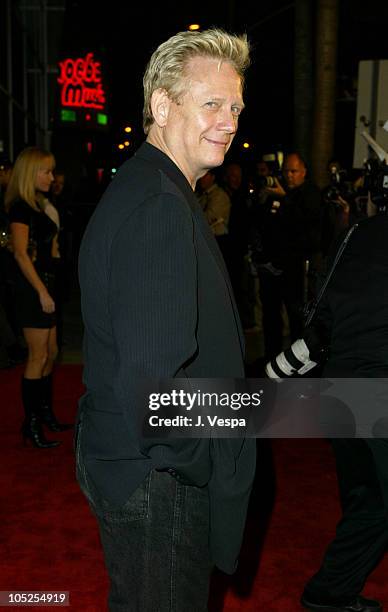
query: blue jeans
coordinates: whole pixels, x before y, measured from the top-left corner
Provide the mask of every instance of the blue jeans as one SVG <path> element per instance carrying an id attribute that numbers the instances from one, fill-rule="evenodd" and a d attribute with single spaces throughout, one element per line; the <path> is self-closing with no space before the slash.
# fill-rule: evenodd
<path id="1" fill-rule="evenodd" d="M 212 567 L 209 551 L 209 503 L 207 487 L 201 488 L 183 485 L 169 473 L 152 470 L 122 507 L 114 507 L 101 496 L 86 473 L 81 454 L 77 448 L 77 476 L 80 486 L 87 498 L 98 522 L 106 566 L 111 582 L 109 597 L 109 611 L 114 612 L 202 612 L 207 610 L 209 580 Z"/>

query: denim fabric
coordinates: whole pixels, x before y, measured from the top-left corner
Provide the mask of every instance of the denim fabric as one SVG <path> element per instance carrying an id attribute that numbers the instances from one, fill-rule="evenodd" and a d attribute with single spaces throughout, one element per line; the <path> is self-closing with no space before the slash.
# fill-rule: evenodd
<path id="1" fill-rule="evenodd" d="M 78 482 L 89 502 L 98 522 L 107 570 L 111 580 L 108 609 L 112 612 L 200 612 L 207 610 L 208 589 L 211 566 L 209 550 L 209 506 L 208 489 L 183 485 L 168 472 L 151 471 L 122 507 L 113 506 L 108 500 L 102 498 L 87 473 L 80 450 L 80 430 L 78 430 L 76 449 Z"/>

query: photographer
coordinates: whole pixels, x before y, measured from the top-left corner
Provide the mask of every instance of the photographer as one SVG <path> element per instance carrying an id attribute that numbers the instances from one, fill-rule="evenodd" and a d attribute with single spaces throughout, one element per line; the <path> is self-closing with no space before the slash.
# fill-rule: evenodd
<path id="1" fill-rule="evenodd" d="M 332 273 L 310 325 L 298 341 L 267 365 L 266 372 L 272 379 L 301 373 L 319 361 L 323 350 L 328 349 L 328 359 L 324 365 L 323 376 L 330 378 L 384 378 L 388 376 L 388 295 L 384 288 L 388 283 L 388 252 L 386 246 L 388 231 L 388 217 L 386 213 L 388 198 L 388 189 L 384 187 L 384 180 L 388 174 L 386 165 L 380 175 L 381 183 L 371 197 L 379 212 L 374 216 L 360 221 L 347 239 L 336 265 L 331 268 Z M 337 526 L 335 538 L 326 550 L 321 567 L 306 585 L 301 602 L 309 610 L 333 612 L 377 612 L 382 610 L 381 604 L 360 595 L 367 578 L 380 560 L 388 545 L 388 440 L 379 436 L 385 435 L 383 428 L 377 433 L 376 424 L 386 425 L 387 419 L 383 416 L 375 425 L 373 432 L 378 438 L 360 439 L 333 438 L 331 442 L 336 458 L 338 480 L 343 515 Z M 329 265 L 334 261 L 335 250 L 329 257 Z M 374 398 L 370 397 L 372 407 Z"/>
<path id="2" fill-rule="evenodd" d="M 268 359 L 280 353 L 283 342 L 283 328 L 282 307 L 284 303 L 288 316 L 291 340 L 294 340 L 300 336 L 303 326 L 302 315 L 305 287 L 305 261 L 310 260 L 319 251 L 320 239 L 321 196 L 318 188 L 307 179 L 307 167 L 301 156 L 297 152 L 286 155 L 282 171 L 282 177 L 271 177 L 272 186 L 265 187 L 264 191 L 268 197 L 263 204 L 258 201 L 253 212 L 252 226 L 255 235 L 252 241 L 252 259 L 258 270 L 260 285 L 260 296 L 262 304 L 265 351 Z"/>
<path id="3" fill-rule="evenodd" d="M 263 159 L 259 159 L 256 163 L 254 173 L 250 183 L 251 188 L 251 192 L 254 196 L 257 202 L 263 205 L 270 197 L 266 189 L 269 186 L 274 186 L 274 175 L 279 175 L 279 169 L 277 165 L 273 166 L 267 161 Z"/>
<path id="4" fill-rule="evenodd" d="M 250 269 L 246 260 L 246 255 L 248 250 L 249 206 L 251 202 L 246 184 L 245 184 L 242 166 L 236 162 L 227 162 L 223 168 L 223 180 L 222 187 L 230 198 L 231 206 L 228 228 L 229 248 L 230 257 L 227 266 L 244 331 L 255 331 L 255 289 L 254 280 L 250 273 Z"/>
<path id="5" fill-rule="evenodd" d="M 198 200 L 203 210 L 205 218 L 209 224 L 212 234 L 214 235 L 225 261 L 227 268 L 229 268 L 230 252 L 230 244 L 228 228 L 229 220 L 231 209 L 231 201 L 229 196 L 225 190 L 217 183 L 215 170 L 211 169 L 198 180 L 197 189 Z"/>
<path id="6" fill-rule="evenodd" d="M 332 160 L 328 164 L 329 184 L 322 191 L 322 233 L 321 248 L 323 257 L 327 257 L 330 248 L 333 243 L 344 230 L 350 227 L 358 220 L 365 217 L 357 208 L 355 192 L 351 183 L 346 180 L 347 176 L 346 172 L 341 166 L 339 162 Z"/>

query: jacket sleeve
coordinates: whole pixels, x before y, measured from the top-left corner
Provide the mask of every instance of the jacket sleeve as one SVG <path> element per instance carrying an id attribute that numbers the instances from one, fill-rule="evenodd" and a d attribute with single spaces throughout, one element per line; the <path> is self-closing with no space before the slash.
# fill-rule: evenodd
<path id="1" fill-rule="evenodd" d="M 144 397 L 141 393 L 139 381 L 154 378 L 172 378 L 193 358 L 197 350 L 196 332 L 197 318 L 197 265 L 193 237 L 193 223 L 190 211 L 185 202 L 171 194 L 160 194 L 142 203 L 123 225 L 116 236 L 111 249 L 109 267 L 111 272 L 110 283 L 110 319 L 112 323 L 112 333 L 117 353 L 114 384 L 114 392 L 132 429 L 137 418 L 144 413 Z"/>

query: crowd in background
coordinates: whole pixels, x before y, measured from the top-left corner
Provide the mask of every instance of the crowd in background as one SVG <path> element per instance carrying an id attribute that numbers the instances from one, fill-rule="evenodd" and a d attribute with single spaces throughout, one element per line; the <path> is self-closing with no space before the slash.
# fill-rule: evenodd
<path id="1" fill-rule="evenodd" d="M 336 160 L 329 163 L 327 186 L 321 191 L 309 178 L 307 164 L 298 152 L 290 152 L 281 160 L 258 159 L 252 174 L 246 174 L 238 161 L 228 161 L 216 171 L 210 169 L 197 183 L 198 201 L 222 254 L 230 277 L 245 334 L 257 331 L 264 336 L 264 362 L 277 356 L 287 343 L 296 341 L 303 333 L 304 324 L 303 307 L 316 294 L 316 281 L 319 274 L 325 274 L 325 265 L 339 238 L 354 224 L 368 215 L 370 204 L 361 176 L 352 182 Z M 51 153 L 31 146 L 22 151 L 13 165 L 5 159 L 0 166 L 1 190 L 0 215 L 0 368 L 6 368 L 25 362 L 21 391 L 25 415 L 21 431 L 23 438 L 37 448 L 55 448 L 61 441 L 46 438 L 45 430 L 59 434 L 72 428 L 72 424 L 58 422 L 52 404 L 53 371 L 58 349 L 62 344 L 62 306 L 68 295 L 69 278 L 77 253 L 72 243 L 72 216 L 64 195 L 65 173 L 55 170 L 55 159 Z M 344 515 L 338 528 L 353 542 L 353 533 L 343 524 L 361 524 L 368 544 L 375 538 L 375 515 L 380 517 L 379 549 L 366 558 L 365 567 L 359 571 L 360 546 L 348 546 L 345 565 L 340 535 L 333 541 L 320 570 L 309 582 L 301 600 L 307 609 L 324 609 L 313 602 L 340 600 L 342 584 L 352 569 L 353 589 L 359 591 L 372 563 L 376 564 L 386 545 L 386 506 L 377 495 L 380 490 L 376 475 L 385 474 L 387 455 L 385 440 L 370 442 L 346 439 L 337 441 L 334 447 L 341 470 L 339 474 Z M 369 466 L 367 476 L 353 484 L 352 473 L 341 479 L 347 462 L 353 466 L 357 458 L 361 472 Z M 339 586 L 325 594 L 328 570 L 335 562 L 338 566 Z M 354 510 L 351 502 L 354 487 L 364 487 L 361 510 Z M 382 610 L 378 603 L 359 596 L 355 602 L 365 605 L 360 610 Z M 365 268 L 364 250 L 357 248 L 350 265 L 359 258 Z M 366 477 L 375 482 L 372 494 L 364 484 Z M 374 458 L 373 464 L 359 452 L 369 452 L 369 445 Z M 258 298 L 261 305 L 261 320 L 258 325 L 256 308 Z M 352 276 L 347 270 L 342 284 Z M 369 531 L 365 529 L 365 516 L 370 523 Z M 351 308 L 358 297 L 358 288 Z"/>
<path id="2" fill-rule="evenodd" d="M 217 172 L 209 172 L 197 184 L 198 196 L 206 217 L 222 251 L 232 282 L 243 325 L 246 332 L 261 331 L 264 337 L 264 360 L 270 359 L 280 352 L 287 336 L 293 341 L 302 333 L 304 305 L 314 297 L 317 276 L 324 272 L 330 248 L 344 231 L 367 214 L 367 195 L 363 187 L 362 176 L 350 177 L 336 160 L 331 161 L 328 166 L 327 184 L 322 191 L 311 180 L 306 162 L 298 152 L 291 151 L 283 157 L 282 153 L 264 155 L 258 159 L 250 173 L 237 161 L 226 162 Z M 257 315 L 257 301 L 260 302 L 260 322 Z"/>
<path id="3" fill-rule="evenodd" d="M 264 345 L 263 359 L 270 359 L 281 350 L 286 335 L 292 340 L 300 335 L 303 322 L 303 306 L 313 296 L 316 278 L 324 266 L 331 245 L 342 232 L 366 214 L 367 199 L 361 176 L 351 177 L 335 159 L 328 164 L 327 186 L 320 191 L 310 179 L 306 162 L 297 152 L 291 152 L 283 158 L 282 152 L 260 155 L 249 168 L 238 160 L 227 160 L 222 167 L 206 173 L 198 182 L 196 191 L 203 211 L 222 253 L 229 273 L 245 333 L 261 333 Z M 14 307 L 14 258 L 11 252 L 9 234 L 9 223 L 4 206 L 4 199 L 13 164 L 4 156 L 0 162 L 0 368 L 8 368 L 25 361 L 27 352 L 22 332 L 18 325 Z M 58 241 L 60 256 L 57 261 L 56 278 L 56 306 L 58 347 L 63 346 L 63 303 L 67 300 L 72 283 L 78 249 L 74 239 L 77 216 L 67 197 L 65 173 L 60 169 L 55 169 L 54 178 L 47 196 L 46 214 L 54 214 L 59 226 Z"/>

